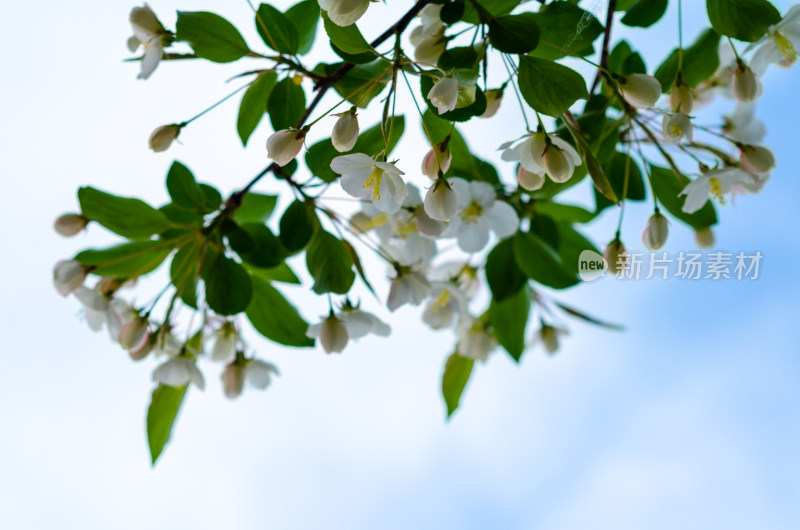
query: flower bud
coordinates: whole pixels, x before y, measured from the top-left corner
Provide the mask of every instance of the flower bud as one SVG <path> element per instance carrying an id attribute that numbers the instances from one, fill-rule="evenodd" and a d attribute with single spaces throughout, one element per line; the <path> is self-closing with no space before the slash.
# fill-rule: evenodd
<path id="1" fill-rule="evenodd" d="M 245 368 L 239 364 L 234 362 L 226 366 L 220 377 L 221 379 L 225 396 L 230 399 L 234 399 L 241 395 L 245 381 Z"/>
<path id="2" fill-rule="evenodd" d="M 440 169 L 443 175 L 449 170 L 452 158 L 448 145 L 450 141 L 446 140 L 437 144 L 432 148 L 428 152 L 424 158 L 422 164 L 422 172 L 431 179 L 437 179 Z"/>
<path id="3" fill-rule="evenodd" d="M 219 362 L 230 362 L 235 358 L 236 348 L 237 334 L 233 325 L 231 322 L 225 322 L 221 328 L 214 332 L 215 343 L 211 353 L 211 360 Z"/>
<path id="4" fill-rule="evenodd" d="M 326 353 L 341 352 L 346 346 L 348 342 L 349 336 L 346 326 L 341 320 L 332 315 L 322 321 L 319 331 L 318 337 L 322 346 Z"/>
<path id="5" fill-rule="evenodd" d="M 538 334 L 540 340 L 548 354 L 554 354 L 559 348 L 559 340 L 560 330 L 552 326 L 543 323 Z"/>
<path id="6" fill-rule="evenodd" d="M 88 224 L 88 219 L 87 219 L 81 215 L 72 213 L 66 213 L 57 218 L 54 224 L 54 228 L 57 233 L 65 237 L 71 237 L 76 235 L 82 231 Z"/>
<path id="7" fill-rule="evenodd" d="M 427 191 L 424 201 L 424 212 L 432 219 L 438 221 L 448 221 L 455 216 L 458 206 L 458 200 L 457 195 L 445 179 L 438 179 L 431 188 Z"/>
<path id="8" fill-rule="evenodd" d="M 713 230 L 709 227 L 703 229 L 695 231 L 694 238 L 696 245 L 699 249 L 709 249 L 714 247 L 715 243 L 715 238 Z"/>
<path id="9" fill-rule="evenodd" d="M 272 134 L 267 141 L 267 146 L 268 156 L 280 166 L 283 167 L 297 156 L 303 146 L 305 135 L 305 131 L 291 128 L 278 131 Z"/>
<path id="10" fill-rule="evenodd" d="M 618 79 L 619 84 L 619 88 L 625 100 L 631 105 L 636 108 L 649 108 L 654 106 L 658 100 L 662 91 L 660 83 L 655 77 L 645 74 L 629 74 Z"/>
<path id="11" fill-rule="evenodd" d="M 649 218 L 642 234 L 642 240 L 645 247 L 648 251 L 655 251 L 661 249 L 667 241 L 669 228 L 667 218 L 657 211 Z"/>
<path id="12" fill-rule="evenodd" d="M 568 180 L 572 173 L 572 166 L 570 165 L 566 155 L 562 149 L 551 143 L 548 143 L 542 156 L 545 170 L 548 176 L 555 182 L 564 182 Z"/>
<path id="13" fill-rule="evenodd" d="M 609 243 L 604 251 L 603 256 L 607 263 L 609 271 L 613 274 L 618 275 L 626 269 L 628 265 L 628 257 L 626 249 L 623 243 L 617 238 L 616 238 Z"/>
<path id="14" fill-rule="evenodd" d="M 735 99 L 740 102 L 745 102 L 752 101 L 759 98 L 763 90 L 762 84 L 760 80 L 750 67 L 740 61 L 736 69 L 733 74 L 732 83 L 732 91 Z"/>
<path id="15" fill-rule="evenodd" d="M 149 334 L 148 331 L 148 323 L 146 319 L 138 317 L 123 325 L 119 332 L 118 341 L 121 346 L 126 350 L 135 351 L 140 349 L 147 343 Z"/>
<path id="16" fill-rule="evenodd" d="M 682 79 L 675 82 L 670 95 L 670 105 L 673 112 L 690 115 L 693 107 L 693 98 L 691 89 Z"/>
<path id="17" fill-rule="evenodd" d="M 497 112 L 501 103 L 503 92 L 503 88 L 498 89 L 492 89 L 485 92 L 486 100 L 486 109 L 480 117 L 483 118 L 489 118 L 494 116 Z"/>
<path id="18" fill-rule="evenodd" d="M 545 181 L 545 173 L 538 174 L 527 170 L 520 164 L 517 170 L 517 179 L 520 186 L 529 191 L 533 191 L 541 189 Z"/>
<path id="19" fill-rule="evenodd" d="M 81 286 L 87 274 L 86 269 L 83 264 L 73 260 L 62 260 L 57 262 L 54 268 L 54 285 L 57 291 L 63 296 L 67 296 Z"/>
<path id="20" fill-rule="evenodd" d="M 170 125 L 160 126 L 151 133 L 149 140 L 149 147 L 155 152 L 161 152 L 166 151 L 177 138 L 182 127 L 182 124 L 172 124 Z"/>
<path id="21" fill-rule="evenodd" d="M 662 137 L 665 143 L 672 144 L 678 143 L 684 138 L 691 141 L 693 137 L 693 125 L 690 118 L 685 114 L 679 113 L 671 116 L 667 114 L 664 115 L 662 122 Z"/>
<path id="22" fill-rule="evenodd" d="M 415 49 L 414 56 L 416 62 L 421 64 L 434 66 L 438 63 L 439 59 L 445 50 L 447 41 L 442 32 L 438 32 L 427 36 L 418 42 Z"/>
<path id="23" fill-rule="evenodd" d="M 338 119 L 332 131 L 331 140 L 335 149 L 340 152 L 346 152 L 351 150 L 358 139 L 359 131 L 359 125 L 356 112 L 356 107 L 352 107 L 351 110 L 336 115 Z"/>
<path id="24" fill-rule="evenodd" d="M 165 32 L 165 29 L 151 8 L 146 4 L 142 7 L 135 7 L 130 11 L 129 20 L 134 28 L 150 34 L 159 34 Z"/>
<path id="25" fill-rule="evenodd" d="M 436 82 L 426 96 L 436 108 L 440 115 L 446 112 L 454 110 L 456 106 L 458 97 L 458 82 L 455 78 L 449 77 L 445 77 Z"/>
<path id="26" fill-rule="evenodd" d="M 753 173 L 761 175 L 771 172 L 776 166 L 776 159 L 772 150 L 767 147 L 759 145 L 744 145 L 740 147 L 740 160 L 745 169 Z"/>
<path id="27" fill-rule="evenodd" d="M 132 360 L 137 361 L 144 359 L 154 348 L 156 344 L 156 335 L 152 334 L 148 334 L 148 336 L 144 343 L 138 348 L 136 349 L 129 350 L 129 355 Z"/>

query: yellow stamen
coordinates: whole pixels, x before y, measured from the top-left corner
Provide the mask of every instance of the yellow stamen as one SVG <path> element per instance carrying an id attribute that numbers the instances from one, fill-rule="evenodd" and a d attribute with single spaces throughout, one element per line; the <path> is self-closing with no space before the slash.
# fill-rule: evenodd
<path id="1" fill-rule="evenodd" d="M 792 42 L 781 33 L 776 31 L 773 36 L 776 45 L 778 49 L 789 63 L 793 63 L 797 61 L 798 57 L 798 52 L 796 51 Z"/>
<path id="2" fill-rule="evenodd" d="M 434 308 L 438 310 L 444 308 L 449 302 L 451 298 L 451 293 L 447 290 L 442 290 L 438 297 L 436 299 L 434 303 Z"/>
<path id="3" fill-rule="evenodd" d="M 724 203 L 723 190 L 722 184 L 718 178 L 713 177 L 709 179 L 710 194 L 722 203 Z"/>
<path id="4" fill-rule="evenodd" d="M 462 212 L 462 218 L 467 221 L 472 220 L 480 216 L 482 212 L 482 208 L 481 205 L 474 201 Z"/>
<path id="5" fill-rule="evenodd" d="M 372 189 L 373 193 L 373 200 L 375 201 L 380 200 L 380 185 L 383 174 L 383 170 L 376 166 L 375 166 L 369 176 L 366 180 L 364 186 L 363 184 L 363 189 Z"/>

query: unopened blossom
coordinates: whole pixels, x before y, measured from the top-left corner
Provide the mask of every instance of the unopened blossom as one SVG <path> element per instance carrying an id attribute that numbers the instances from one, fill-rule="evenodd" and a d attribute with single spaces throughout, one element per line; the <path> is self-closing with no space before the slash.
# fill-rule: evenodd
<path id="1" fill-rule="evenodd" d="M 448 281 L 431 283 L 432 288 L 422 316 L 423 321 L 433 329 L 443 329 L 451 326 L 467 314 L 468 305 L 466 295 L 452 282 Z"/>
<path id="2" fill-rule="evenodd" d="M 416 42 L 414 53 L 414 58 L 417 63 L 430 66 L 435 66 L 446 49 L 447 39 L 444 35 L 444 30 L 439 30 L 438 32 L 428 35 Z"/>
<path id="3" fill-rule="evenodd" d="M 742 145 L 740 148 L 740 160 L 745 169 L 753 173 L 761 175 L 771 172 L 776 166 L 776 159 L 772 150 L 766 146 L 760 145 Z"/>
<path id="4" fill-rule="evenodd" d="M 161 364 L 153 371 L 152 376 L 153 381 L 167 386 L 180 387 L 187 385 L 191 382 L 201 390 L 205 388 L 205 381 L 202 373 L 197 367 L 194 360 L 188 356 L 184 355 L 180 355 L 171 358 Z"/>
<path id="5" fill-rule="evenodd" d="M 422 173 L 431 179 L 436 179 L 440 172 L 443 174 L 449 170 L 452 160 L 452 156 L 449 149 L 449 136 L 448 138 L 432 147 L 425 156 L 422 163 Z"/>
<path id="6" fill-rule="evenodd" d="M 433 219 L 425 210 L 424 202 L 417 187 L 412 184 L 408 184 L 408 194 L 403 204 L 403 210 L 410 212 L 417 232 L 430 238 L 436 238 L 440 236 L 445 227 L 445 222 Z M 409 232 L 409 228 L 402 226 L 403 215 L 395 217 L 398 222 L 395 228 L 395 235 L 402 235 Z"/>
<path id="7" fill-rule="evenodd" d="M 389 295 L 387 301 L 387 306 L 392 312 L 406 304 L 418 305 L 426 299 L 430 290 L 430 283 L 419 271 L 408 268 L 402 268 L 396 271 L 396 275 L 391 282 Z"/>
<path id="8" fill-rule="evenodd" d="M 214 340 L 214 345 L 211 351 L 211 359 L 216 362 L 220 362 L 229 363 L 236 357 L 236 344 L 238 335 L 232 322 L 226 320 L 221 327 L 213 332 L 212 336 Z"/>
<path id="9" fill-rule="evenodd" d="M 686 195 L 682 211 L 690 214 L 700 210 L 711 197 L 723 201 L 725 195 L 732 192 L 736 186 L 751 184 L 755 178 L 745 171 L 738 168 L 729 167 L 720 169 L 707 171 L 686 186 L 679 195 Z"/>
<path id="10" fill-rule="evenodd" d="M 441 178 L 436 180 L 432 186 L 428 189 L 424 202 L 424 209 L 430 218 L 439 221 L 450 221 L 455 215 L 459 205 L 457 193 L 452 188 L 445 178 Z"/>
<path id="11" fill-rule="evenodd" d="M 666 217 L 659 212 L 657 210 L 648 220 L 642 234 L 642 240 L 645 247 L 648 251 L 655 251 L 661 249 L 665 244 L 668 237 L 669 229 L 669 223 Z"/>
<path id="12" fill-rule="evenodd" d="M 739 59 L 737 68 L 733 71 L 732 78 L 731 88 L 734 98 L 739 102 L 748 102 L 756 100 L 763 94 L 763 85 L 759 77 L 755 74 L 751 68 Z"/>
<path id="13" fill-rule="evenodd" d="M 155 347 L 156 339 L 155 335 L 149 334 L 146 341 L 140 346 L 136 349 L 128 350 L 129 355 L 132 360 L 137 361 L 144 359 Z"/>
<path id="14" fill-rule="evenodd" d="M 442 4 L 428 4 L 422 9 L 418 15 L 422 25 L 416 27 L 411 31 L 410 38 L 411 43 L 415 48 L 414 56 L 416 62 L 428 65 L 435 66 L 445 49 L 447 40 L 444 36 L 444 26 L 440 17 L 440 13 L 442 8 Z"/>
<path id="15" fill-rule="evenodd" d="M 73 292 L 76 299 L 82 304 L 84 318 L 86 322 L 93 331 L 100 331 L 107 322 L 108 318 L 108 311 L 110 307 L 110 300 L 96 289 L 90 288 L 80 284 Z"/>
<path id="16" fill-rule="evenodd" d="M 517 181 L 522 188 L 531 191 L 540 190 L 544 184 L 546 179 L 546 175 L 543 171 L 539 173 L 532 172 L 527 170 L 520 164 L 517 169 Z"/>
<path id="17" fill-rule="evenodd" d="M 134 35 L 128 41 L 128 47 L 133 53 L 141 44 L 146 51 L 141 61 L 141 68 L 138 78 L 146 80 L 158 66 L 163 54 L 163 39 L 168 33 L 149 6 L 146 3 L 143 7 L 134 7 L 129 16 Z"/>
<path id="18" fill-rule="evenodd" d="M 681 79 L 679 79 L 672 88 L 670 95 L 670 106 L 672 111 L 676 113 L 681 113 L 687 115 L 691 114 L 693 106 L 693 97 L 691 88 Z"/>
<path id="19" fill-rule="evenodd" d="M 551 355 L 556 353 L 560 346 L 559 341 L 560 337 L 563 336 L 568 335 L 569 332 L 563 328 L 550 325 L 543 322 L 540 328 L 537 332 L 534 338 L 534 343 L 541 343 L 547 353 Z"/>
<path id="20" fill-rule="evenodd" d="M 619 89 L 624 99 L 631 105 L 636 108 L 644 109 L 653 107 L 661 96 L 662 90 L 660 83 L 655 77 L 647 74 L 638 74 L 634 73 L 619 77 L 618 82 Z"/>
<path id="21" fill-rule="evenodd" d="M 695 231 L 694 236 L 695 243 L 699 249 L 708 249 L 712 248 L 715 244 L 715 238 L 713 230 L 709 227 L 703 229 Z"/>
<path id="22" fill-rule="evenodd" d="M 490 89 L 485 92 L 486 102 L 486 108 L 483 114 L 480 115 L 481 118 L 492 118 L 497 112 L 501 103 L 504 90 L 502 87 L 498 89 Z"/>
<path id="23" fill-rule="evenodd" d="M 456 107 L 458 96 L 458 82 L 455 78 L 449 77 L 445 77 L 436 82 L 426 96 L 436 108 L 440 115 L 446 112 L 454 110 Z"/>
<path id="24" fill-rule="evenodd" d="M 118 336 L 118 342 L 125 350 L 134 351 L 140 350 L 148 341 L 149 335 L 147 318 L 138 317 L 128 322 L 121 327 Z"/>
<path id="25" fill-rule="evenodd" d="M 279 375 L 279 371 L 275 365 L 258 359 L 247 359 L 241 358 L 227 365 L 220 377 L 222 383 L 225 396 L 230 399 L 234 399 L 242 393 L 245 383 L 260 390 L 265 390 L 271 382 L 273 376 Z"/>
<path id="26" fill-rule="evenodd" d="M 691 119 L 686 114 L 680 113 L 671 115 L 665 114 L 662 120 L 662 138 L 665 143 L 670 144 L 676 144 L 683 140 L 692 141 L 693 137 L 693 125 Z"/>
<path id="27" fill-rule="evenodd" d="M 171 124 L 156 128 L 151 134 L 149 138 L 149 148 L 155 152 L 161 152 L 166 151 L 177 138 L 183 126 L 182 124 Z"/>
<path id="28" fill-rule="evenodd" d="M 319 5 L 322 10 L 326 11 L 329 18 L 335 24 L 343 27 L 351 25 L 360 19 L 368 9 L 371 0 L 318 0 Z"/>
<path id="29" fill-rule="evenodd" d="M 352 150 L 358 140 L 359 130 L 359 125 L 356 111 L 356 107 L 352 107 L 349 111 L 337 114 L 338 119 L 332 131 L 331 140 L 335 149 L 340 152 L 346 152 Z"/>
<path id="30" fill-rule="evenodd" d="M 750 102 L 748 103 L 737 103 L 731 113 L 723 116 L 724 124 L 723 122 L 722 132 L 734 141 L 746 144 L 760 144 L 766 136 L 766 129 L 765 125 L 762 121 L 755 117 L 755 103 Z"/>
<path id="31" fill-rule="evenodd" d="M 617 275 L 624 271 L 628 265 L 628 254 L 626 248 L 620 239 L 617 237 L 608 244 L 603 252 L 603 256 L 611 273 Z"/>
<path id="32" fill-rule="evenodd" d="M 503 238 L 511 235 L 516 232 L 519 224 L 519 218 L 517 213 L 511 205 L 502 200 L 498 200 L 494 188 L 486 182 L 476 181 L 469 182 L 460 178 L 453 178 L 448 181 L 457 194 L 458 200 L 458 211 L 443 234 L 443 237 L 456 237 L 458 246 L 467 253 L 477 252 L 484 248 L 488 242 L 490 232 L 494 232 L 498 238 Z"/>
<path id="33" fill-rule="evenodd" d="M 347 344 L 349 339 L 349 334 L 347 328 L 342 320 L 331 314 L 320 322 L 309 326 L 306 335 L 310 338 L 318 339 L 323 348 L 326 353 L 341 353 Z"/>
<path id="34" fill-rule="evenodd" d="M 64 213 L 55 220 L 54 228 L 57 233 L 65 237 L 71 237 L 76 235 L 82 231 L 87 225 L 89 221 L 88 219 L 79 214 L 71 213 Z"/>
<path id="35" fill-rule="evenodd" d="M 540 174 L 546 173 L 554 182 L 565 182 L 572 177 L 575 167 L 581 165 L 582 161 L 575 148 L 567 142 L 557 136 L 544 133 L 534 133 L 525 137 L 523 141 L 515 144 L 513 142 L 504 144 L 500 147 L 505 150 L 502 155 L 502 159 L 508 161 L 519 161 L 523 168 L 531 173 Z"/>
<path id="36" fill-rule="evenodd" d="M 84 265 L 74 260 L 60 260 L 55 264 L 53 272 L 53 279 L 56 290 L 63 296 L 67 296 L 81 286 L 88 273 Z"/>
<path id="37" fill-rule="evenodd" d="M 459 326 L 458 335 L 459 339 L 456 348 L 457 353 L 463 356 L 486 362 L 489 356 L 498 345 L 497 340 L 494 335 L 488 332 L 484 323 L 476 319 L 467 319 Z"/>
<path id="38" fill-rule="evenodd" d="M 331 162 L 331 169 L 342 176 L 341 181 L 342 188 L 353 197 L 370 199 L 378 210 L 385 213 L 394 213 L 399 210 L 408 193 L 407 187 L 401 176 L 405 174 L 392 163 L 377 161 L 362 152 L 335 157 Z"/>
<path id="39" fill-rule="evenodd" d="M 298 155 L 303 146 L 306 133 L 305 129 L 298 130 L 298 129 L 291 128 L 275 132 L 268 138 L 267 145 L 268 156 L 280 166 L 282 167 L 289 163 Z"/>
<path id="40" fill-rule="evenodd" d="M 383 337 L 389 336 L 391 332 L 390 326 L 371 313 L 347 305 L 336 315 L 344 324 L 350 339 L 358 339 L 367 335 L 372 334 Z"/>
<path id="41" fill-rule="evenodd" d="M 170 326 L 162 325 L 155 334 L 155 343 L 153 347 L 153 352 L 155 356 L 163 356 L 174 357 L 179 355 L 183 349 L 184 346 L 182 342 L 177 339 L 171 331 Z"/>
<path id="42" fill-rule="evenodd" d="M 763 75 L 770 64 L 775 64 L 786 69 L 796 64 L 800 50 L 800 4 L 796 4 L 790 8 L 781 21 L 769 27 L 765 36 L 751 46 L 757 48 L 752 57 L 751 64 L 754 71 L 759 75 Z"/>

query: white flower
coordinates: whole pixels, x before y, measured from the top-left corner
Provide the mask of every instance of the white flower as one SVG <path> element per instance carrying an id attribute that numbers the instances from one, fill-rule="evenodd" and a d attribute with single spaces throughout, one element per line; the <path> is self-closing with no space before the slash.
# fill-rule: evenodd
<path id="1" fill-rule="evenodd" d="M 397 274 L 391 282 L 389 295 L 387 301 L 387 306 L 392 312 L 406 304 L 418 305 L 424 301 L 428 294 L 430 289 L 430 284 L 426 278 L 418 271 L 411 269 L 402 269 L 397 271 Z"/>
<path id="2" fill-rule="evenodd" d="M 424 209 L 428 216 L 433 219 L 439 221 L 448 221 L 452 219 L 456 213 L 458 208 L 458 196 L 446 179 L 437 179 L 436 181 L 427 192 L 424 202 Z"/>
<path id="3" fill-rule="evenodd" d="M 100 293 L 98 290 L 89 288 L 83 285 L 79 285 L 73 292 L 76 298 L 82 304 L 84 318 L 92 331 L 100 331 L 107 322 L 108 318 L 108 313 L 110 306 L 110 302 L 109 298 Z"/>
<path id="4" fill-rule="evenodd" d="M 333 129 L 331 137 L 332 143 L 335 149 L 340 152 L 346 152 L 351 150 L 354 146 L 358 139 L 359 131 L 359 125 L 356 112 L 356 107 L 352 107 L 349 111 L 337 114 L 338 119 Z"/>
<path id="5" fill-rule="evenodd" d="M 151 134 L 149 138 L 149 147 L 155 152 L 162 152 L 168 149 L 178 136 L 183 125 L 179 124 L 171 124 L 156 128 Z"/>
<path id="6" fill-rule="evenodd" d="M 696 244 L 699 249 L 708 249 L 713 247 L 715 243 L 715 238 L 713 230 L 709 227 L 703 229 L 695 231 L 694 235 L 694 239 Z"/>
<path id="7" fill-rule="evenodd" d="M 723 116 L 724 122 L 722 130 L 731 139 L 738 142 L 748 144 L 758 144 L 762 142 L 766 136 L 766 128 L 763 122 L 755 117 L 755 103 L 738 103 L 731 114 Z"/>
<path id="8" fill-rule="evenodd" d="M 776 159 L 772 150 L 766 146 L 758 145 L 742 145 L 740 148 L 740 160 L 745 169 L 755 174 L 762 175 L 771 172 L 776 166 Z"/>
<path id="9" fill-rule="evenodd" d="M 152 374 L 152 380 L 160 384 L 176 387 L 181 387 L 191 382 L 201 390 L 203 390 L 205 385 L 203 374 L 197 367 L 194 360 L 186 356 L 178 356 L 169 359 L 157 367 Z"/>
<path id="10" fill-rule="evenodd" d="M 554 354 L 559 348 L 559 337 L 564 336 L 569 334 L 568 330 L 560 327 L 556 327 L 543 323 L 534 338 L 534 343 L 541 343 L 548 354 Z"/>
<path id="11" fill-rule="evenodd" d="M 648 251 L 653 251 L 658 250 L 664 246 L 668 237 L 669 225 L 667 218 L 657 211 L 649 218 L 642 234 L 642 240 L 645 247 Z"/>
<path id="12" fill-rule="evenodd" d="M 128 41 L 128 46 L 131 51 L 135 51 L 140 44 L 146 49 L 141 62 L 141 68 L 138 78 L 147 80 L 158 65 L 163 55 L 162 38 L 167 32 L 150 7 L 146 4 L 142 7 L 136 7 L 132 9 L 129 18 L 134 34 Z"/>
<path id="13" fill-rule="evenodd" d="M 354 340 L 365 336 L 371 333 L 383 337 L 389 336 L 391 332 L 390 326 L 371 313 L 363 311 L 346 305 L 337 316 L 343 322 L 348 334 L 349 338 Z"/>
<path id="14" fill-rule="evenodd" d="M 414 53 L 415 62 L 426 65 L 434 66 L 438 63 L 439 59 L 445 50 L 447 42 L 442 31 L 427 36 L 417 42 Z"/>
<path id="15" fill-rule="evenodd" d="M 430 297 L 423 313 L 423 321 L 433 329 L 442 329 L 451 326 L 466 315 L 468 309 L 466 296 L 455 284 L 449 281 L 442 282 L 433 282 Z"/>
<path id="16" fill-rule="evenodd" d="M 632 106 L 640 109 L 653 107 L 661 96 L 662 90 L 660 83 L 655 77 L 645 74 L 631 74 L 620 77 L 619 81 L 619 88 L 624 99 Z"/>
<path id="17" fill-rule="evenodd" d="M 360 19 L 367 10 L 371 0 L 318 0 L 320 8 L 325 11 L 332 22 L 339 26 L 348 26 Z"/>
<path id="18" fill-rule="evenodd" d="M 662 120 L 662 138 L 666 144 L 675 144 L 684 139 L 692 142 L 693 134 L 693 125 L 691 119 L 686 114 L 680 113 L 672 115 L 665 114 Z"/>
<path id="19" fill-rule="evenodd" d="M 211 351 L 211 360 L 214 361 L 228 363 L 234 360 L 236 353 L 236 344 L 238 335 L 232 322 L 225 321 L 219 329 L 214 331 L 212 335 L 214 339 L 214 345 Z"/>
<path id="20" fill-rule="evenodd" d="M 477 293 L 481 284 L 478 278 L 478 269 L 464 262 L 458 261 L 442 263 L 432 270 L 430 276 L 432 280 L 439 282 L 450 282 L 457 286 L 460 292 L 465 296 L 467 300 L 471 300 Z"/>
<path id="21" fill-rule="evenodd" d="M 275 132 L 268 138 L 267 145 L 268 156 L 280 166 L 283 167 L 296 157 L 302 148 L 305 137 L 305 130 L 299 130 L 291 128 Z"/>
<path id="22" fill-rule="evenodd" d="M 63 296 L 67 296 L 81 286 L 87 275 L 87 271 L 84 265 L 74 260 L 60 260 L 55 264 L 53 272 L 53 279 L 56 290 Z"/>
<path id="23" fill-rule="evenodd" d="M 71 237 L 76 235 L 82 231 L 88 224 L 88 219 L 87 219 L 81 215 L 73 213 L 66 213 L 57 218 L 54 224 L 54 228 L 57 233 L 65 237 Z"/>
<path id="24" fill-rule="evenodd" d="M 417 15 L 420 19 L 422 24 L 421 28 L 425 34 L 430 34 L 435 32 L 444 27 L 443 26 L 441 19 L 442 4 L 431 4 L 426 5 Z"/>
<path id="25" fill-rule="evenodd" d="M 349 333 L 343 321 L 332 314 L 319 323 L 315 324 L 309 326 L 306 335 L 310 338 L 318 338 L 326 353 L 340 353 L 346 346 L 349 339 Z"/>
<path id="26" fill-rule="evenodd" d="M 513 143 L 500 146 L 504 149 L 502 159 L 508 161 L 519 161 L 524 169 L 532 173 L 539 174 L 546 173 L 554 182 L 565 182 L 572 177 L 575 167 L 581 165 L 582 161 L 576 150 L 568 143 L 559 137 L 542 133 L 534 133 L 529 135 L 521 142 L 512 147 Z"/>
<path id="27" fill-rule="evenodd" d="M 144 318 L 138 317 L 122 325 L 118 334 L 118 342 L 125 350 L 132 351 L 138 351 L 142 349 L 148 341 L 149 337 L 148 326 L 148 321 Z"/>
<path id="28" fill-rule="evenodd" d="M 616 275 L 624 271 L 628 265 L 628 254 L 626 248 L 620 239 L 617 237 L 608 244 L 603 252 L 603 256 L 610 272 Z"/>
<path id="29" fill-rule="evenodd" d="M 271 382 L 273 375 L 280 375 L 277 367 L 270 363 L 257 359 L 251 359 L 240 361 L 238 360 L 227 365 L 220 377 L 223 385 L 223 390 L 226 397 L 232 400 L 242 394 L 245 382 L 260 390 L 265 390 Z"/>
<path id="30" fill-rule="evenodd" d="M 541 189 L 545 182 L 545 172 L 537 173 L 526 170 L 520 163 L 517 169 L 517 181 L 522 188 L 529 191 L 533 191 Z"/>
<path id="31" fill-rule="evenodd" d="M 752 183 L 754 179 L 749 173 L 737 168 L 725 168 L 706 172 L 690 183 L 678 195 L 687 195 L 681 211 L 691 214 L 701 209 L 712 196 L 724 201 L 724 195 L 731 192 L 737 186 Z"/>
<path id="32" fill-rule="evenodd" d="M 738 102 L 747 102 L 757 100 L 763 94 L 763 85 L 758 76 L 754 73 L 752 69 L 741 61 L 739 61 L 737 66 L 732 75 L 731 89 L 734 97 Z"/>
<path id="33" fill-rule="evenodd" d="M 496 338 L 486 330 L 486 326 L 478 320 L 469 318 L 465 320 L 458 331 L 459 339 L 456 348 L 457 353 L 463 356 L 486 362 L 489 356 L 498 344 Z"/>
<path id="34" fill-rule="evenodd" d="M 422 165 L 422 173 L 431 179 L 436 179 L 439 174 L 439 170 L 443 174 L 449 170 L 451 164 L 452 158 L 448 145 L 449 143 L 449 136 L 448 139 L 437 144 L 428 151 L 423 160 Z"/>
<path id="35" fill-rule="evenodd" d="M 487 183 L 478 181 L 468 182 L 459 178 L 453 178 L 448 181 L 458 196 L 458 214 L 452 219 L 442 237 L 456 237 L 458 245 L 464 252 L 472 253 L 480 251 L 488 243 L 490 231 L 494 232 L 500 239 L 512 234 L 517 230 L 519 223 L 519 218 L 513 207 L 505 201 L 498 200 L 493 187 Z"/>
<path id="36" fill-rule="evenodd" d="M 790 8 L 782 20 L 769 28 L 766 35 L 748 48 L 757 47 L 751 61 L 752 68 L 761 76 L 771 63 L 786 68 L 793 66 L 798 61 L 798 51 L 800 47 L 800 4 L 796 4 Z"/>
<path id="37" fill-rule="evenodd" d="M 449 77 L 445 77 L 436 82 L 426 96 L 436 108 L 440 115 L 446 112 L 454 110 L 456 106 L 458 97 L 458 82 L 455 78 Z"/>
<path id="38" fill-rule="evenodd" d="M 502 87 L 498 89 L 490 89 L 485 92 L 486 100 L 487 104 L 486 109 L 480 117 L 483 118 L 492 118 L 497 112 L 501 103 L 504 90 Z"/>
<path id="39" fill-rule="evenodd" d="M 183 349 L 183 345 L 170 331 L 169 326 L 162 326 L 155 335 L 155 343 L 153 347 L 154 355 L 159 356 L 163 356 L 174 357 L 179 355 Z"/>
<path id="40" fill-rule="evenodd" d="M 693 107 L 693 102 L 692 89 L 682 80 L 674 85 L 670 93 L 670 105 L 672 112 L 679 113 L 690 115 Z"/>
<path id="41" fill-rule="evenodd" d="M 331 170 L 342 175 L 341 182 L 342 188 L 350 195 L 357 198 L 370 198 L 377 209 L 385 213 L 394 213 L 398 211 L 406 198 L 408 191 L 405 183 L 401 177 L 404 173 L 389 162 L 379 162 L 362 153 L 356 153 L 347 155 L 338 156 L 331 161 Z"/>

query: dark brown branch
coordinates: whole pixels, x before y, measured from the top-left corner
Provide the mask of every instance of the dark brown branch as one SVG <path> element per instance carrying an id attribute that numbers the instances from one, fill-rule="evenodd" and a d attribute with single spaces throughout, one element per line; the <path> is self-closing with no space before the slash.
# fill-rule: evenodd
<path id="1" fill-rule="evenodd" d="M 617 0 L 609 0 L 605 27 L 604 30 L 604 36 L 600 62 L 601 69 L 598 69 L 591 87 L 590 94 L 594 93 L 602 76 L 606 78 L 607 74 L 604 69 L 607 69 L 608 64 L 609 49 L 614 15 L 616 8 Z"/>

